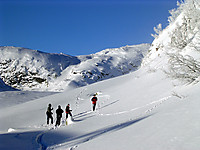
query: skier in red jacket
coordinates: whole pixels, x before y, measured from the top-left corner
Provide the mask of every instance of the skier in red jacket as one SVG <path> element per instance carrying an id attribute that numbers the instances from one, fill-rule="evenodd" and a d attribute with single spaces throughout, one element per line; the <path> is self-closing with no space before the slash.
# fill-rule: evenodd
<path id="1" fill-rule="evenodd" d="M 69 103 L 66 107 L 65 111 L 66 113 L 66 121 L 68 117 L 69 114 L 72 118 L 71 110 L 72 111 L 71 109 L 70 111 L 70 105 Z"/>
<path id="2" fill-rule="evenodd" d="M 97 102 L 97 98 L 95 94 L 91 100 L 93 105 L 93 111 L 95 111 L 96 104 Z"/>

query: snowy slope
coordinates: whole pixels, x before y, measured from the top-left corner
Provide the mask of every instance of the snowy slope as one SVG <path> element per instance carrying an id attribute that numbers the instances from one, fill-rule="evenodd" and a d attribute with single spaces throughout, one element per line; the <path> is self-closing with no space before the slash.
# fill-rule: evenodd
<path id="1" fill-rule="evenodd" d="M 149 44 L 140 44 L 142 45 L 120 47 L 122 48 L 108 49 L 104 50 L 98 53 L 85 56 L 77 56 L 77 57 L 61 54 L 52 54 L 44 53 L 39 51 L 16 47 L 0 47 L 0 75 L 3 80 L 6 84 L 18 89 L 26 90 L 53 91 L 62 91 L 69 87 L 78 87 L 97 82 L 106 79 L 129 73 L 129 72 L 137 70 L 141 63 L 142 59 L 146 53 L 150 46 Z"/>
<path id="2" fill-rule="evenodd" d="M 181 5 L 180 12 L 165 30 L 163 30 L 153 43 L 149 54 L 144 58 L 143 65 L 139 70 L 131 73 L 78 88 L 68 89 L 61 93 L 59 93 L 16 105 L 8 106 L 0 109 L 0 149 L 33 149 L 86 150 L 120 150 L 124 149 L 133 150 L 200 150 L 200 135 L 199 137 L 200 127 L 199 92 L 200 86 L 198 70 L 199 55 L 198 46 L 198 29 L 192 27 L 197 33 L 188 41 L 181 41 L 186 42 L 182 48 L 179 44 L 175 46 L 173 41 L 183 28 L 176 24 L 185 25 L 181 23 L 183 14 L 187 12 L 188 8 L 192 7 L 189 2 Z M 54 126 L 47 126 L 45 113 L 49 103 L 53 105 L 54 119 L 55 117 L 55 111 L 58 105 L 62 105 L 63 110 L 69 102 L 71 105 L 74 120 L 69 123 L 66 127 L 65 122 L 65 113 L 62 117 L 63 121 L 62 125 L 56 129 Z M 91 112 L 91 98 L 94 93 L 97 93 L 98 101 L 97 111 Z M 159 48 L 156 46 L 163 44 Z M 21 100 L 16 98 L 16 102 Z M 189 32 L 189 38 L 192 32 Z M 196 22 L 199 19 L 195 18 Z"/>
<path id="3" fill-rule="evenodd" d="M 42 149 L 66 149 L 70 148 L 83 149 L 111 149 L 115 150 L 122 149 L 150 149 L 154 150 L 183 149 L 190 150 L 188 149 L 199 150 L 199 116 L 199 103 L 198 99 L 199 95 L 199 84 L 192 86 L 179 86 L 174 87 L 171 81 L 160 71 L 152 73 L 147 73 L 147 69 L 144 68 L 131 74 L 97 83 L 70 91 L 68 91 L 36 100 L 10 107 L 5 108 L 0 110 L 1 115 L 0 118 L 1 123 L 0 128 L 1 133 L 0 138 L 1 140 L 0 149 L 36 149 L 40 147 Z M 74 122 L 66 127 L 64 122 L 59 129 L 52 129 L 46 125 L 46 120 L 45 113 L 48 103 L 52 103 L 55 112 L 56 107 L 60 104 L 64 108 L 68 102 L 73 110 Z M 98 92 L 98 110 L 92 113 L 90 99 L 92 94 Z"/>

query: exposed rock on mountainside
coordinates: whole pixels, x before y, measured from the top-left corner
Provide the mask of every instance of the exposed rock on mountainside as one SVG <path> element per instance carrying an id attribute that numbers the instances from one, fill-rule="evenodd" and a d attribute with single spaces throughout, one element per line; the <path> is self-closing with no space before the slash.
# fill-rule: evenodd
<path id="1" fill-rule="evenodd" d="M 129 73 L 129 72 L 137 70 L 140 65 L 143 58 L 150 46 L 149 44 L 140 44 L 142 45 L 128 46 L 119 48 L 109 49 L 104 50 L 95 54 L 88 55 L 84 56 L 77 56 L 77 57 L 61 54 L 52 54 L 41 52 L 39 51 L 16 47 L 0 47 L 0 75 L 2 79 L 6 84 L 18 89 L 29 90 L 38 90 L 42 91 L 46 90 L 53 91 L 63 91 L 68 84 L 68 87 L 77 87 L 82 86 L 106 79 Z"/>

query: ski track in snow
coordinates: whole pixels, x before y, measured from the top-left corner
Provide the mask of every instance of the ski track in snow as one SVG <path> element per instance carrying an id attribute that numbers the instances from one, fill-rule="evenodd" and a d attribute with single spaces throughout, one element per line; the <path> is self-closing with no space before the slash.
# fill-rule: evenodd
<path id="1" fill-rule="evenodd" d="M 85 100 L 80 98 L 82 97 L 81 96 L 84 92 L 85 90 L 86 92 L 87 88 L 85 88 L 82 90 L 81 91 L 77 96 L 75 102 L 75 106 L 76 106 L 74 110 L 75 111 L 79 108 L 79 104 L 81 100 Z"/>
<path id="2" fill-rule="evenodd" d="M 155 105 L 151 108 L 145 111 L 145 113 L 151 112 L 151 111 L 160 105 L 167 100 L 173 96 L 168 96 L 163 98 L 162 98 L 156 101 L 154 101 L 150 103 L 143 106 L 131 109 L 132 110 L 118 112 L 110 114 L 105 114 L 101 113 L 98 115 L 103 116 L 107 116 L 118 115 L 132 112 L 133 111 L 143 108 L 144 108 L 151 105 L 155 104 L 157 105 Z"/>
<path id="3" fill-rule="evenodd" d="M 38 145 L 39 143 L 40 149 L 41 150 L 45 150 L 47 148 L 42 142 L 42 138 L 45 133 L 49 132 L 49 130 L 45 130 L 47 131 L 44 131 L 37 135 L 36 139 L 35 140 Z"/>
<path id="4" fill-rule="evenodd" d="M 55 120 L 53 124 L 49 126 L 47 124 L 48 129 L 43 131 L 39 134 L 37 135 L 35 140 L 38 145 L 39 145 L 40 149 L 41 150 L 46 150 L 47 148 L 47 146 L 42 142 L 42 138 L 46 133 L 59 128 L 62 126 L 65 126 L 65 120 L 61 120 L 61 122 L 60 126 L 56 127 L 55 124 L 56 123 Z"/>

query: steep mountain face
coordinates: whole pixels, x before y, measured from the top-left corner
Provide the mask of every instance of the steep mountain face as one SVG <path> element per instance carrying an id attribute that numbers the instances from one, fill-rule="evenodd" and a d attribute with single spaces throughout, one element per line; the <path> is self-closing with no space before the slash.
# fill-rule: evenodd
<path id="1" fill-rule="evenodd" d="M 129 72 L 137 70 L 140 65 L 143 58 L 150 46 L 149 44 L 140 44 L 142 45 L 120 47 L 122 48 L 108 49 L 104 50 L 95 54 L 88 55 L 84 56 L 77 56 L 77 57 L 61 54 L 52 54 L 44 53 L 39 51 L 16 47 L 0 47 L 0 75 L 2 79 L 6 84 L 18 89 L 27 90 L 38 90 L 42 91 L 46 90 L 51 91 L 62 91 L 66 89 L 66 88 L 83 86 L 89 84 L 106 79 L 129 73 Z"/>
<path id="2" fill-rule="evenodd" d="M 144 56 L 148 50 L 150 46 L 149 44 L 142 44 L 140 45 L 130 46 L 120 47 L 122 48 L 107 49 L 97 53 L 85 56 L 78 56 L 78 57 L 81 61 L 82 62 L 77 65 L 71 66 L 67 68 L 62 72 L 62 76 L 61 76 L 53 83 L 51 84 L 57 85 L 53 87 L 55 87 L 61 89 L 67 85 L 68 85 L 68 88 L 73 87 L 86 86 L 84 85 L 90 84 L 107 79 L 123 75 L 136 70 L 140 67 L 142 60 Z"/>
<path id="3" fill-rule="evenodd" d="M 178 79 L 182 83 L 196 83 L 200 81 L 200 22 L 200 6 L 198 0 L 188 0 L 184 3 L 178 3 L 179 7 L 175 10 L 174 8 L 171 12 L 171 16 L 169 18 L 169 26 L 165 29 L 159 33 L 153 42 L 150 51 L 143 61 L 142 66 L 149 66 L 149 71 L 155 71 L 159 69 L 163 70 L 168 76 L 174 79 Z"/>

